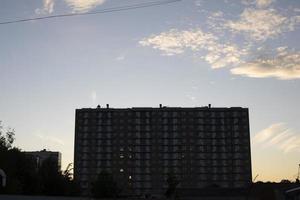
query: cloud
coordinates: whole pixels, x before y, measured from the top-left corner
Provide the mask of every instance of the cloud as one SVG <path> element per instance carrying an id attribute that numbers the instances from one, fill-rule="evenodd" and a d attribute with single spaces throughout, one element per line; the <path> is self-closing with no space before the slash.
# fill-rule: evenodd
<path id="1" fill-rule="evenodd" d="M 217 29 L 218 28 L 223 30 L 228 30 L 235 34 L 242 34 L 248 39 L 258 42 L 258 41 L 262 42 L 268 39 L 273 39 L 281 35 L 286 32 L 293 31 L 295 30 L 297 26 L 300 22 L 300 17 L 295 10 L 290 16 L 285 16 L 280 14 L 278 10 L 271 8 L 266 9 L 256 8 L 250 8 L 243 9 L 243 11 L 237 20 L 225 20 L 225 18 L 215 18 L 215 20 L 211 20 L 211 15 L 208 19 L 209 25 L 213 28 Z M 219 25 L 220 21 L 224 24 Z"/>
<path id="2" fill-rule="evenodd" d="M 207 43 L 213 42 L 216 38 L 211 34 L 207 34 L 202 31 L 203 30 L 197 29 L 189 30 L 185 31 L 181 31 L 176 29 L 172 29 L 166 32 L 163 32 L 157 35 L 153 35 L 147 38 L 145 38 L 139 42 L 142 46 L 151 46 L 155 49 L 159 49 L 160 51 L 164 52 L 164 55 L 172 55 L 179 54 L 183 53 L 186 49 L 191 49 L 189 50 L 195 51 L 199 49 L 204 48 Z"/>
<path id="3" fill-rule="evenodd" d="M 231 74 L 242 75 L 257 78 L 275 77 L 282 80 L 296 79 L 300 79 L 300 52 L 288 52 L 285 47 L 281 47 L 277 48 L 277 53 L 274 57 L 268 56 L 270 57 L 261 58 L 248 62 L 243 63 L 236 67 L 231 69 Z"/>
<path id="4" fill-rule="evenodd" d="M 255 135 L 254 140 L 255 143 L 260 143 L 268 141 L 271 138 L 285 131 L 286 130 L 285 125 L 284 123 L 276 123 L 278 124 L 273 124 L 267 128 L 261 131 Z"/>
<path id="5" fill-rule="evenodd" d="M 187 94 L 186 97 L 190 100 L 194 102 L 195 102 L 197 98 L 193 95 L 189 94 Z"/>
<path id="6" fill-rule="evenodd" d="M 276 10 L 272 9 L 263 10 L 259 9 L 247 8 L 241 14 L 239 19 L 235 21 L 229 20 L 224 26 L 224 28 L 228 28 L 230 30 L 234 33 L 242 33 L 251 39 L 257 41 L 263 41 L 269 38 L 274 38 L 281 34 L 286 30 L 288 26 L 295 26 L 290 24 L 288 18 L 279 14 Z"/>
<path id="7" fill-rule="evenodd" d="M 43 14 L 51 14 L 54 10 L 55 1 L 53 0 L 43 0 L 43 7 L 41 8 L 37 8 L 35 11 L 35 13 L 40 15 Z"/>
<path id="8" fill-rule="evenodd" d="M 242 0 L 241 2 L 242 4 L 247 6 L 255 4 L 255 0 Z"/>
<path id="9" fill-rule="evenodd" d="M 264 8 L 270 6 L 273 2 L 273 0 L 256 0 L 256 6 L 259 8 Z"/>
<path id="10" fill-rule="evenodd" d="M 169 56 L 183 53 L 189 50 L 200 55 L 202 55 L 201 58 L 208 62 L 212 68 L 220 68 L 225 67 L 229 65 L 235 65 L 239 63 L 241 56 L 245 54 L 245 50 L 239 49 L 236 45 L 228 43 L 221 43 L 217 37 L 211 33 L 207 33 L 203 32 L 199 27 L 194 29 L 187 30 L 181 31 L 176 29 L 172 29 L 166 32 L 163 32 L 157 35 L 153 35 L 147 38 L 142 39 L 139 43 L 143 46 L 150 46 L 155 49 L 162 51 L 164 55 L 168 55 Z"/>
<path id="11" fill-rule="evenodd" d="M 242 4 L 249 6 L 250 5 L 254 5 L 259 8 L 265 8 L 271 5 L 274 1 L 275 0 L 242 0 L 242 2 L 241 0 Z"/>
<path id="12" fill-rule="evenodd" d="M 199 28 L 193 29 L 181 31 L 176 29 L 172 29 L 168 31 L 157 34 L 141 40 L 140 43 L 143 46 L 148 46 L 161 51 L 165 55 L 171 56 L 184 53 L 190 51 L 194 53 L 211 65 L 212 68 L 232 67 L 231 72 L 233 74 L 256 78 L 261 78 L 274 77 L 282 80 L 295 79 L 300 78 L 300 52 L 290 51 L 289 52 L 287 46 L 279 47 L 276 50 L 275 55 L 264 56 L 248 61 L 244 61 L 245 57 L 252 54 L 246 49 L 242 49 L 235 45 L 230 43 L 221 43 L 217 37 L 211 33 L 205 33 Z"/>
<path id="13" fill-rule="evenodd" d="M 100 5 L 104 3 L 105 3 L 106 0 L 64 0 L 70 8 L 71 8 L 73 12 L 78 13 L 82 13 L 87 12 Z"/>
<path id="14" fill-rule="evenodd" d="M 214 31 L 215 33 L 216 31 L 219 36 L 222 35 L 223 37 L 224 33 L 224 24 L 228 22 L 227 21 L 224 16 L 224 13 L 221 11 L 217 11 L 215 12 L 211 12 L 207 14 L 207 18 L 206 23 L 207 24 L 209 29 Z"/>
<path id="15" fill-rule="evenodd" d="M 294 31 L 298 24 L 300 24 L 300 16 L 298 15 L 294 16 L 292 16 L 289 21 L 288 28 L 289 31 Z"/>
<path id="16" fill-rule="evenodd" d="M 175 28 L 156 34 L 154 34 L 140 40 L 139 44 L 145 47 L 147 46 L 160 51 L 162 55 L 171 56 L 187 53 L 192 53 L 194 57 L 200 58 L 208 63 L 213 69 L 226 67 L 230 67 L 232 74 L 258 78 L 274 77 L 281 80 L 295 79 L 299 79 L 299 53 L 284 47 L 278 47 L 275 53 L 276 47 L 271 51 L 274 54 L 265 56 L 257 56 L 257 53 L 268 54 L 269 52 L 262 48 L 259 51 L 258 45 L 264 45 L 268 40 L 277 38 L 287 32 L 295 30 L 300 23 L 300 17 L 294 9 L 287 15 L 269 6 L 276 0 L 243 0 L 242 3 L 249 6 L 244 9 L 236 19 L 228 18 L 233 16 L 221 11 L 206 12 L 206 24 L 209 31 L 204 31 L 200 28 L 193 28 L 180 30 Z M 195 1 L 199 3 L 202 5 L 203 1 Z"/>
<path id="17" fill-rule="evenodd" d="M 236 45 L 227 43 L 227 44 L 216 43 L 212 43 L 211 45 L 206 47 L 205 49 L 207 49 L 208 53 L 204 56 L 204 60 L 205 60 L 210 64 L 212 68 L 219 68 L 237 65 L 241 62 L 241 57 L 246 54 L 247 49 L 241 49 L 237 46 Z"/>
<path id="18" fill-rule="evenodd" d="M 203 2 L 203 0 L 197 0 L 194 2 L 196 6 L 202 6 Z"/>
<path id="19" fill-rule="evenodd" d="M 291 152 L 300 152 L 300 133 L 295 131 L 295 130 L 288 128 L 286 124 L 284 123 L 275 123 L 277 124 L 273 124 L 259 132 L 254 136 L 253 142 L 256 144 L 261 144 L 265 146 L 266 147 L 270 146 L 275 147 L 281 150 L 286 153 Z"/>
<path id="20" fill-rule="evenodd" d="M 125 59 L 125 55 L 120 55 L 117 57 L 116 58 L 117 61 L 121 61 Z"/>
<path id="21" fill-rule="evenodd" d="M 41 131 L 37 131 L 36 135 L 35 133 L 34 135 L 41 140 L 46 143 L 50 142 L 51 143 L 55 143 L 60 145 L 64 145 L 64 143 L 61 139 L 51 136 L 45 135 L 41 133 L 39 132 Z"/>
<path id="22" fill-rule="evenodd" d="M 97 99 L 97 95 L 96 91 L 92 91 L 90 97 L 94 105 L 95 104 L 96 104 Z"/>

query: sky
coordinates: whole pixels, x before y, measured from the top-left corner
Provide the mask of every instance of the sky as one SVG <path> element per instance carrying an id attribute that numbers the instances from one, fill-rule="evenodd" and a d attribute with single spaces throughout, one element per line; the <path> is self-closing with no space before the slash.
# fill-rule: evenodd
<path id="1" fill-rule="evenodd" d="M 214 107 L 249 107 L 253 178 L 258 175 L 255 181 L 279 181 L 283 179 L 295 180 L 300 162 L 300 91 L 300 0 L 182 0 L 177 2 L 158 6 L 108 13 L 31 21 L 27 22 L 0 25 L 0 119 L 5 127 L 15 128 L 16 138 L 15 145 L 26 151 L 40 150 L 45 149 L 62 152 L 63 168 L 73 161 L 75 114 L 75 109 L 108 104 L 112 107 L 158 107 L 158 105 L 187 107 L 204 106 L 210 104 Z M 0 0 L 0 22 L 68 13 L 81 14 L 115 7 L 131 5 L 151 0 L 28 0 Z"/>

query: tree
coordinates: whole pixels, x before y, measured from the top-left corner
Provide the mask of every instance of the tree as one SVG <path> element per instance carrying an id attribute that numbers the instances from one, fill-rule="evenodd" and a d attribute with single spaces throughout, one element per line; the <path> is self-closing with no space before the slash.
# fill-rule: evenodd
<path id="1" fill-rule="evenodd" d="M 170 173 L 169 172 L 167 179 L 168 188 L 167 189 L 165 193 L 165 195 L 168 199 L 169 198 L 173 196 L 176 195 L 176 189 L 179 183 L 179 181 L 174 174 Z"/>
<path id="2" fill-rule="evenodd" d="M 0 122 L 0 168 L 3 169 L 7 176 L 7 186 L 4 188 L 0 188 L 0 193 L 15 194 L 22 194 L 33 195 L 37 194 L 52 195 L 66 195 L 71 196 L 79 194 L 79 188 L 77 184 L 72 180 L 71 167 L 71 163 L 63 173 L 59 170 L 57 164 L 50 158 L 45 160 L 39 168 L 36 167 L 36 159 L 32 157 L 27 155 L 19 149 L 13 146 L 13 142 L 15 141 L 15 134 L 13 129 L 4 129 Z"/>
<path id="3" fill-rule="evenodd" d="M 0 168 L 6 173 L 7 177 L 7 183 L 6 187 L 1 189 L 0 193 L 21 193 L 22 191 L 22 185 L 20 181 L 16 178 L 18 175 L 18 168 L 17 166 L 19 162 L 21 157 L 20 152 L 20 150 L 16 148 L 13 148 L 12 145 L 14 141 L 14 130 L 9 128 L 5 130 L 2 124 L 2 121 L 0 121 Z"/>
<path id="4" fill-rule="evenodd" d="M 96 180 L 93 184 L 92 191 L 93 196 L 96 198 L 110 198 L 115 197 L 120 193 L 120 189 L 118 188 L 117 184 L 112 175 L 112 174 L 106 171 L 103 171 L 99 173 Z"/>
<path id="5" fill-rule="evenodd" d="M 0 121 L 0 150 L 7 150 L 12 148 L 12 145 L 15 139 L 15 133 L 14 129 L 9 128 L 5 130 L 3 126 L 2 125 L 2 121 Z"/>
<path id="6" fill-rule="evenodd" d="M 282 183 L 286 183 L 284 184 L 291 183 L 291 181 L 287 179 L 283 179 L 279 182 Z"/>
<path id="7" fill-rule="evenodd" d="M 0 168 L 4 170 L 7 175 L 7 186 L 1 191 L 2 193 L 21 194 L 32 194 L 37 192 L 39 187 L 37 176 L 37 172 L 33 170 L 35 165 L 34 161 L 27 158 L 25 154 L 19 149 L 13 146 L 15 139 L 15 131 L 10 128 L 4 129 L 4 128 L 0 120 Z"/>
<path id="8" fill-rule="evenodd" d="M 65 186 L 65 195 L 70 196 L 75 196 L 80 194 L 80 188 L 77 182 L 74 181 L 74 179 L 72 179 L 73 175 L 72 170 L 73 172 L 73 167 L 72 169 L 73 163 L 69 163 L 67 167 L 63 172 L 62 174 Z"/>

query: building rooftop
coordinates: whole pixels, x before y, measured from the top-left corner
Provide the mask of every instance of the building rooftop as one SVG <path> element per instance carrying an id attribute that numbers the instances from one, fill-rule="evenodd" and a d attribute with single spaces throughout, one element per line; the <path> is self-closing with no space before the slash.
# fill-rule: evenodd
<path id="1" fill-rule="evenodd" d="M 200 110 L 207 109 L 221 110 L 226 109 L 247 109 L 249 108 L 237 107 L 212 107 L 210 103 L 208 106 L 194 107 L 178 107 L 166 106 L 162 106 L 162 104 L 161 104 L 157 107 L 143 107 L 119 108 L 113 108 L 108 105 L 107 103 L 105 107 L 101 107 L 99 104 L 97 107 L 93 108 L 87 108 L 75 109 L 78 110 L 92 110 L 99 109 L 104 110 L 102 109 L 119 110 L 127 110 L 125 109 L 132 110 L 145 110 L 162 109 L 170 110 L 179 109 L 194 109 L 192 110 L 198 109 L 202 109 Z"/>

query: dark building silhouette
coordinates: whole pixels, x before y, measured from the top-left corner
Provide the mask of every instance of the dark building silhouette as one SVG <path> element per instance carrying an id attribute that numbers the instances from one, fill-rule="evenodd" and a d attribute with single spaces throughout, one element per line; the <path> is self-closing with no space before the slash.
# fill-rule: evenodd
<path id="1" fill-rule="evenodd" d="M 158 108 L 143 107 L 123 108 L 112 108 L 106 107 L 76 109 L 75 142 L 74 175 L 75 180 L 79 182 L 84 195 L 89 194 L 92 183 L 100 172 L 104 170 L 112 174 L 125 194 L 163 194 L 168 186 L 166 181 L 169 175 L 175 176 L 179 181 L 178 189 L 186 190 L 209 187 L 232 188 L 245 188 L 252 180 L 251 165 L 249 124 L 248 109 L 238 107 L 224 108 L 200 107 L 188 108 L 159 106 Z"/>
<path id="2" fill-rule="evenodd" d="M 45 149 L 44 149 L 40 151 L 28 151 L 24 152 L 28 158 L 31 158 L 36 163 L 36 167 L 37 169 L 41 167 L 42 163 L 47 159 L 50 159 L 52 163 L 53 161 L 54 166 L 57 166 L 57 170 L 60 171 L 61 171 L 61 153 L 59 152 L 48 151 Z"/>

